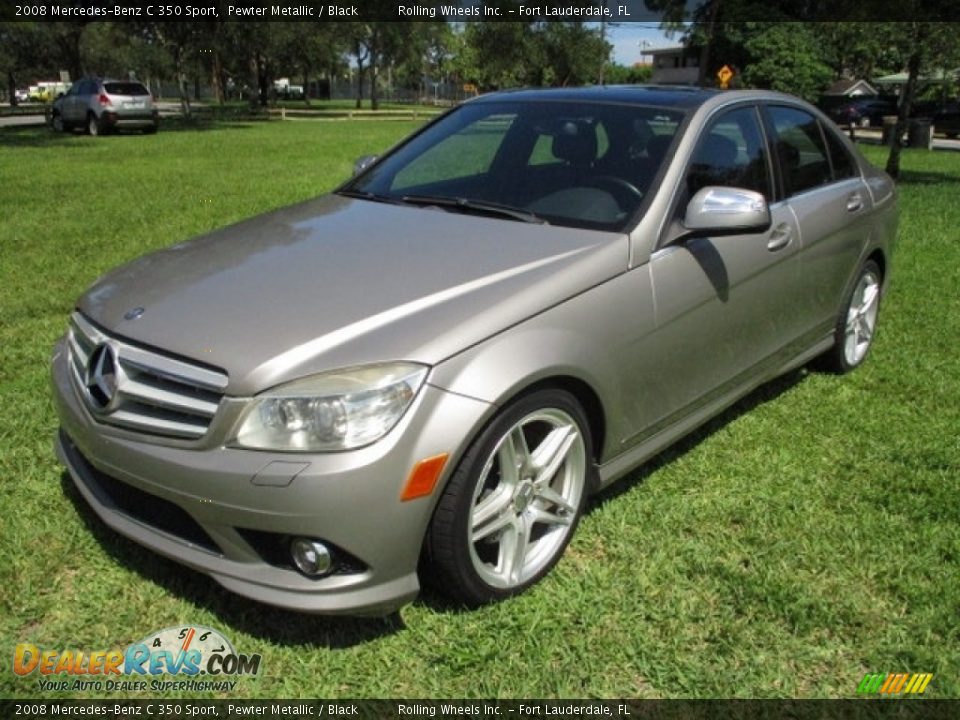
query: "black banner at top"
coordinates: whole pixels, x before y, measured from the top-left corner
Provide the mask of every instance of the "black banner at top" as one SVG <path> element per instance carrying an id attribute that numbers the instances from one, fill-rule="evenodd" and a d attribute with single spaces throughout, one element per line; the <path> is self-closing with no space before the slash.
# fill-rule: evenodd
<path id="1" fill-rule="evenodd" d="M 659 23 L 666 19 L 662 10 L 653 9 L 669 4 L 661 0 L 408 0 L 272 0 L 28 0 L 11 2 L 7 0 L 0 4 L 0 21 L 246 21 L 305 22 L 372 21 L 427 22 L 431 21 L 474 22 L 482 21 Z M 960 22 L 960 2 L 953 0 L 850 0 L 844 2 L 806 2 L 795 0 L 769 0 L 755 3 L 748 0 L 687 0 L 684 21 L 706 16 L 712 5 L 722 5 L 725 14 L 732 9 L 738 21 L 803 21 L 807 22 L 866 21 L 915 21 Z"/>

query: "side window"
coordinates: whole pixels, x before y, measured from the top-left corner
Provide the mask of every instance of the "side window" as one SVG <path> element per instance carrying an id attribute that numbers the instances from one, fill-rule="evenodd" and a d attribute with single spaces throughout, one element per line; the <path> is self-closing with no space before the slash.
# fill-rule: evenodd
<path id="1" fill-rule="evenodd" d="M 700 139 L 687 172 L 687 188 L 691 196 L 703 187 L 714 185 L 744 188 L 762 193 L 769 201 L 771 197 L 771 184 L 768 157 L 759 119 L 755 107 L 741 107 L 725 113 L 715 120 Z"/>
<path id="2" fill-rule="evenodd" d="M 827 140 L 833 173 L 833 180 L 836 181 L 856 176 L 858 173 L 857 166 L 849 151 L 831 128 L 821 125 L 823 133 Z"/>
<path id="3" fill-rule="evenodd" d="M 819 186 L 831 182 L 831 169 L 818 122 L 812 115 L 800 109 L 781 106 L 771 106 L 769 109 L 776 136 L 776 150 L 782 172 L 785 193 L 788 197 Z"/>

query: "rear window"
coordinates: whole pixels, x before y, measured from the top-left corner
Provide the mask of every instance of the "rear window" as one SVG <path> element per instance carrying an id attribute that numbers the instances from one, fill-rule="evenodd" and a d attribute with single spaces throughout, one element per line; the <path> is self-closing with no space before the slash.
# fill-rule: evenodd
<path id="1" fill-rule="evenodd" d="M 142 84 L 135 82 L 109 82 L 104 84 L 105 91 L 109 94 L 114 95 L 137 96 L 144 96 L 149 95 L 149 91 Z"/>

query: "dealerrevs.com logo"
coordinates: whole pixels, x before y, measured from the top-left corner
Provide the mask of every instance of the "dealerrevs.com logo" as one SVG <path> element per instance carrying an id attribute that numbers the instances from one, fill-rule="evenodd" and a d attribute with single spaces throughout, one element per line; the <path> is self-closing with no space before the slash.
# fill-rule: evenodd
<path id="1" fill-rule="evenodd" d="M 13 667 L 15 674 L 22 677 L 37 675 L 38 689 L 45 691 L 172 691 L 233 690 L 237 683 L 237 677 L 258 675 L 261 668 L 261 654 L 238 654 L 230 641 L 217 630 L 201 626 L 179 626 L 152 633 L 123 649 L 85 651 L 73 649 L 42 649 L 30 643 L 19 643 L 14 650 Z M 182 679 L 161 679 L 160 676 L 174 676 Z"/>

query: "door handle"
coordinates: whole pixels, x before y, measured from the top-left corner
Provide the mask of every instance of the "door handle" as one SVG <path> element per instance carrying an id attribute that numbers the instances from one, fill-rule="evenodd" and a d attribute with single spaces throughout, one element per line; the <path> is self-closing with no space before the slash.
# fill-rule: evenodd
<path id="1" fill-rule="evenodd" d="M 767 244 L 767 249 L 772 252 L 780 250 L 788 246 L 792 239 L 792 228 L 786 223 L 781 223 L 774 229 L 769 238 Z"/>
<path id="2" fill-rule="evenodd" d="M 859 192 L 855 192 L 847 198 L 846 208 L 848 212 L 857 212 L 863 208 L 863 198 Z"/>

